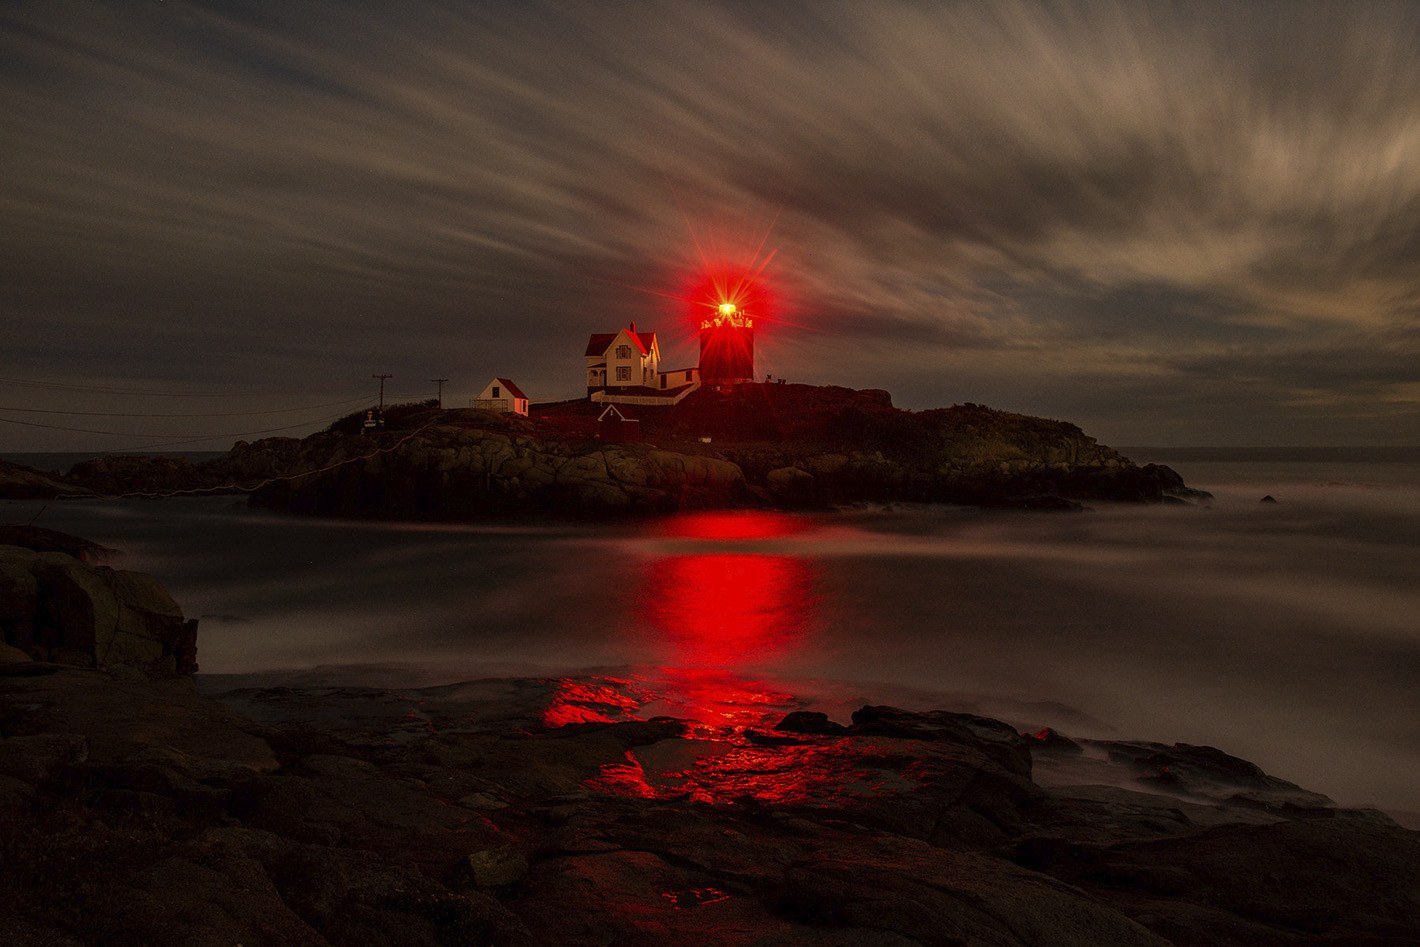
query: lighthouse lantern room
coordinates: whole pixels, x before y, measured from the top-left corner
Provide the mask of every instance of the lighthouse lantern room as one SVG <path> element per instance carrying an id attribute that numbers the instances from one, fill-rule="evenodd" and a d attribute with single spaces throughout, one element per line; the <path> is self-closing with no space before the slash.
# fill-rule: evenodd
<path id="1" fill-rule="evenodd" d="M 699 375 L 702 384 L 723 385 L 754 382 L 754 368 L 754 330 L 752 317 L 733 303 L 725 302 L 719 305 L 715 312 L 701 322 Z"/>

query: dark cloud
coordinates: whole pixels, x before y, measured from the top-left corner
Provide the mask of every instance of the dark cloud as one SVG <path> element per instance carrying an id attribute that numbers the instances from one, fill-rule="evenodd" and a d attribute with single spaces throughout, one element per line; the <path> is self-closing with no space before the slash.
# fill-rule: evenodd
<path id="1" fill-rule="evenodd" d="M 734 2 L 286 4 L 170 1 L 115 6 L 70 2 L 10 5 L 0 17 L 1 305 L 7 327 L 6 376 L 285 391 L 309 379 L 343 381 L 392 370 L 407 396 L 427 396 L 425 377 L 450 377 L 453 398 L 469 397 L 493 373 L 513 375 L 536 399 L 577 395 L 582 337 L 633 319 L 662 331 L 678 359 L 694 352 L 672 299 L 700 255 L 765 259 L 782 305 L 761 346 L 767 370 L 802 380 L 887 387 L 914 408 L 973 400 L 1059 417 L 1086 404 L 1092 434 L 1121 441 L 1153 421 L 1143 411 L 1188 412 L 1248 378 L 1248 405 L 1212 440 L 1250 440 L 1273 419 L 1305 420 L 1289 437 L 1393 441 L 1420 399 L 1395 340 L 1416 323 L 1420 220 L 1420 14 L 1403 3 L 797 3 L 766 5 Z M 5 389 L 8 405 L 44 406 L 36 389 Z M 1376 410 L 1365 426 L 1354 419 L 1367 396 Z"/>

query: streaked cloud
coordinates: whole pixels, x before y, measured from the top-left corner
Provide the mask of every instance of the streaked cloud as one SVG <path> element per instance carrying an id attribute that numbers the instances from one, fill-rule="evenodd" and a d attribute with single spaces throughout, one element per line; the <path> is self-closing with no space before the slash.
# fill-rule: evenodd
<path id="1" fill-rule="evenodd" d="M 1 268 L 9 371 L 26 377 L 135 379 L 248 387 L 391 371 L 419 397 L 423 377 L 453 377 L 452 397 L 471 395 L 492 373 L 511 374 L 537 399 L 576 396 L 581 337 L 632 319 L 689 343 L 666 297 L 700 247 L 747 256 L 763 243 L 786 308 L 762 347 L 768 370 L 799 380 L 887 387 L 912 408 L 970 400 L 1077 421 L 1106 440 L 1129 442 L 1162 423 L 1152 412 L 1247 394 L 1231 419 L 1175 429 L 1177 438 L 1250 441 L 1287 419 L 1289 437 L 1325 442 L 1413 440 L 1417 412 L 1414 337 L 1420 276 L 1420 13 L 1404 3 L 739 3 L 735 2 L 286 4 L 169 1 L 122 5 L 63 2 L 11 5 L 0 17 Z"/>

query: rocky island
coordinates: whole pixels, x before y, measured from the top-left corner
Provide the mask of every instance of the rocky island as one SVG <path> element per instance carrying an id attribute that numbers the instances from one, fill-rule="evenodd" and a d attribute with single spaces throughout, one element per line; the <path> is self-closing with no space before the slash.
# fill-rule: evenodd
<path id="1" fill-rule="evenodd" d="M 251 491 L 253 505 L 306 514 L 454 520 L 506 515 L 656 514 L 694 509 L 766 506 L 800 510 L 863 502 L 916 502 L 1068 509 L 1093 501 L 1166 502 L 1201 498 L 1169 467 L 1138 465 L 1069 424 L 968 404 L 928 411 L 897 410 L 886 391 L 788 384 L 742 384 L 724 392 L 705 387 L 672 408 L 636 408 L 636 440 L 611 440 L 596 420 L 606 406 L 584 400 L 536 407 L 528 418 L 476 410 L 443 410 L 425 403 L 388 409 L 384 429 L 363 431 L 360 411 L 305 439 L 275 438 L 239 443 L 223 457 L 200 464 L 169 457 L 103 457 L 78 465 L 63 478 L 51 477 L 53 494 L 158 494 L 201 491 Z M 8 480 L 7 495 L 36 496 L 43 488 L 35 471 Z"/>
<path id="2" fill-rule="evenodd" d="M 1005 721 L 956 708 L 914 713 L 867 702 L 842 720 L 801 708 L 735 724 L 651 715 L 662 694 L 630 674 L 476 681 L 432 687 L 357 687 L 310 680 L 263 687 L 195 679 L 194 628 L 153 580 L 88 562 L 82 540 L 12 529 L 0 551 L 0 616 L 7 637 L 0 660 L 0 928 L 15 947 L 262 945 L 446 947 L 450 945 L 941 945 L 1183 947 L 1415 944 L 1420 938 L 1420 836 L 1377 811 L 1346 809 L 1213 747 L 1072 738 L 1039 719 Z"/>

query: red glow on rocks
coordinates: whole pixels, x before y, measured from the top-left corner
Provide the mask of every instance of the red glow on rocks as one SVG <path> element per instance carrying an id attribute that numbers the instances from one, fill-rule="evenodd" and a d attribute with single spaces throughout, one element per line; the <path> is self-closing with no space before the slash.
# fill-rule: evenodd
<path id="1" fill-rule="evenodd" d="M 552 700 L 542 713 L 542 725 L 551 728 L 580 723 L 608 723 L 632 718 L 645 700 L 645 696 L 626 693 L 636 688 L 630 682 L 607 678 L 596 681 L 569 679 L 560 680 Z"/>
<path id="2" fill-rule="evenodd" d="M 767 747 L 726 743 L 722 752 L 704 753 L 674 770 L 643 766 L 629 753 L 627 762 L 604 767 L 589 788 L 642 798 L 669 798 L 683 795 L 711 805 L 753 800 L 763 805 L 848 810 L 870 808 L 876 800 L 915 790 L 934 776 L 902 741 L 862 738 L 829 737 L 793 745 Z M 654 754 L 641 751 L 651 761 Z"/>
<path id="3" fill-rule="evenodd" d="M 662 797 L 666 794 L 650 785 L 642 768 L 628 752 L 625 762 L 603 765 L 597 775 L 585 781 L 582 787 L 594 792 L 650 799 Z"/>
<path id="4" fill-rule="evenodd" d="M 765 725 L 766 720 L 777 720 L 794 707 L 794 697 L 762 681 L 751 680 L 726 670 L 699 668 L 664 668 L 660 682 L 662 707 L 660 712 L 668 716 L 699 721 L 709 731 L 738 730 Z"/>
<path id="5" fill-rule="evenodd" d="M 704 887 L 661 891 L 661 896 L 667 900 L 675 910 L 682 910 L 686 908 L 714 902 L 728 900 L 731 896 L 717 888 L 711 887 Z"/>

